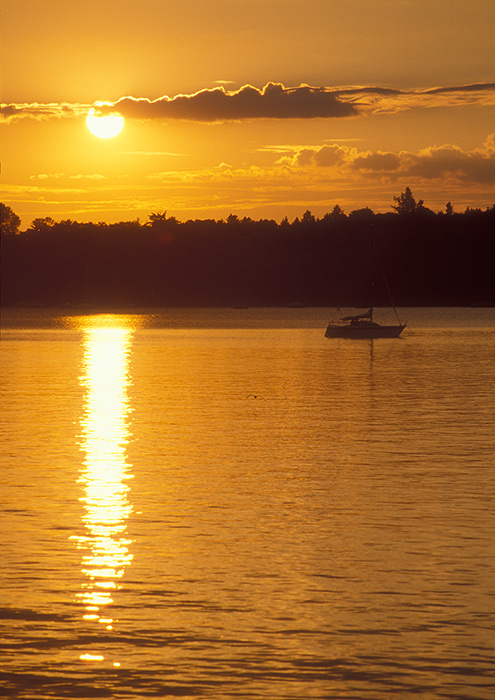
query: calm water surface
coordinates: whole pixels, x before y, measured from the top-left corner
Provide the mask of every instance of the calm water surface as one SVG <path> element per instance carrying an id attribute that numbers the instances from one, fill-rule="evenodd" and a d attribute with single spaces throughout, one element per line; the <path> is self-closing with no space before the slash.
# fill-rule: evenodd
<path id="1" fill-rule="evenodd" d="M 0 694 L 23 699 L 88 698 L 342 699 L 369 700 L 401 698 L 494 700 L 495 694 L 495 309 L 410 309 L 404 315 L 410 322 L 401 339 L 366 341 L 328 340 L 323 337 L 330 310 L 163 310 L 150 313 L 72 315 L 64 310 L 3 310 L 0 391 L 1 531 Z"/>

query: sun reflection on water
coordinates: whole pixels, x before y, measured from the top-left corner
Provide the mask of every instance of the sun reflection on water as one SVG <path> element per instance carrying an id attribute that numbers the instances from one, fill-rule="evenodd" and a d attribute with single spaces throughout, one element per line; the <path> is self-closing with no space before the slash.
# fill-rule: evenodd
<path id="1" fill-rule="evenodd" d="M 109 607 L 120 584 L 125 568 L 133 561 L 129 548 L 131 541 L 125 536 L 127 520 L 132 511 L 129 494 L 130 465 L 127 461 L 126 447 L 130 436 L 129 422 L 130 406 L 127 390 L 130 382 L 129 361 L 133 330 L 128 318 L 117 316 L 97 316 L 79 319 L 79 326 L 83 333 L 84 356 L 80 382 L 85 391 L 85 403 L 81 423 L 80 447 L 85 456 L 79 480 L 84 492 L 80 499 L 84 505 L 83 521 L 86 533 L 73 537 L 84 554 L 82 558 L 82 572 L 85 576 L 78 598 L 84 607 L 83 619 L 99 623 L 109 630 L 113 629 L 114 620 L 109 613 Z"/>

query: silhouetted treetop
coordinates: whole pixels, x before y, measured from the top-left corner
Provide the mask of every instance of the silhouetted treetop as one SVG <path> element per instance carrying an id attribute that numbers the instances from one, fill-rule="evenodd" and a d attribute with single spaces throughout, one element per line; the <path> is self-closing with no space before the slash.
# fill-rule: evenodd
<path id="1" fill-rule="evenodd" d="M 302 219 L 302 223 L 305 224 L 311 223 L 315 223 L 316 219 L 309 209 L 304 212 Z"/>
<path id="2" fill-rule="evenodd" d="M 372 219 L 375 215 L 373 210 L 368 207 L 358 209 L 354 210 L 349 213 L 349 218 L 354 219 Z"/>
<path id="3" fill-rule="evenodd" d="M 1 235 L 4 236 L 17 235 L 21 221 L 11 208 L 3 203 L 0 203 L 0 213 Z"/>
<path id="4" fill-rule="evenodd" d="M 393 198 L 396 204 L 391 206 L 399 215 L 404 216 L 410 215 L 416 213 L 418 206 L 423 205 L 423 200 L 421 200 L 417 203 L 414 197 L 410 188 L 406 187 L 404 192 L 403 192 L 398 196 L 394 196 Z"/>
<path id="5" fill-rule="evenodd" d="M 47 231 L 49 229 L 53 228 L 56 222 L 53 218 L 49 217 L 42 218 L 36 218 L 30 223 L 29 229 L 38 233 L 42 233 Z"/>

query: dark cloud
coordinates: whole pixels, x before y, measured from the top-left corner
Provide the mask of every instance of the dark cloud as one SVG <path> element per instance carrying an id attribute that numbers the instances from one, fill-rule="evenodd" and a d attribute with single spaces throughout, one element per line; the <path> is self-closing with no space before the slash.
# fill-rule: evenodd
<path id="1" fill-rule="evenodd" d="M 495 153 L 490 150 L 490 138 L 483 148 L 466 151 L 456 146 L 449 145 L 438 147 L 432 147 L 418 154 L 404 154 L 402 167 L 403 173 L 413 177 L 419 177 L 427 179 L 452 179 L 464 182 L 475 182 L 481 184 L 495 183 Z"/>
<path id="2" fill-rule="evenodd" d="M 116 110 L 125 117 L 139 119 L 182 119 L 208 122 L 249 119 L 298 119 L 345 117 L 356 115 L 357 111 L 353 105 L 339 100 L 332 90 L 303 85 L 289 89 L 279 83 L 268 83 L 262 90 L 247 84 L 236 91 L 228 91 L 222 86 L 204 90 L 188 95 L 178 95 L 172 98 L 165 96 L 153 101 L 145 98 L 125 97 L 110 105 L 101 105 L 98 109 L 103 113 Z"/>
<path id="3" fill-rule="evenodd" d="M 460 86 L 452 87 L 440 87 L 432 88 L 422 91 L 426 94 L 436 94 L 457 93 L 468 92 L 470 93 L 484 91 L 491 91 L 495 90 L 495 83 L 477 83 Z"/>
<path id="4" fill-rule="evenodd" d="M 293 157 L 282 157 L 279 162 L 282 164 L 296 165 L 300 167 L 315 165 L 321 167 L 331 167 L 343 165 L 348 157 L 349 148 L 336 145 L 325 145 L 318 148 L 303 148 L 298 150 Z"/>
<path id="5" fill-rule="evenodd" d="M 372 172 L 383 173 L 396 171 L 400 165 L 400 157 L 396 154 L 388 152 L 368 152 L 353 158 L 352 167 L 358 170 Z"/>
<path id="6" fill-rule="evenodd" d="M 285 156 L 278 161 L 279 165 L 286 165 L 300 167 L 335 168 L 343 174 L 351 172 L 367 179 L 396 180 L 400 178 L 407 180 L 445 180 L 483 184 L 495 183 L 495 134 L 491 134 L 480 148 L 465 150 L 456 145 L 433 146 L 417 152 L 402 151 L 398 153 L 375 151 L 361 152 L 352 147 L 336 145 L 297 149 L 292 156 Z"/>
<path id="7" fill-rule="evenodd" d="M 347 95 L 372 94 L 385 96 L 405 94 L 403 91 L 396 89 L 388 88 L 384 88 L 377 86 L 372 86 L 356 87 L 352 87 L 340 88 L 333 90 L 334 94 L 338 96 Z"/>

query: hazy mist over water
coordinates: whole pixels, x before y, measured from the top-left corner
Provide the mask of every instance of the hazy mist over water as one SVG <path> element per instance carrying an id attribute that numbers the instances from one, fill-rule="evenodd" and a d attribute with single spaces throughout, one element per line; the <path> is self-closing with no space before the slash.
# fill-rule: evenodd
<path id="1" fill-rule="evenodd" d="M 495 529 L 495 309 L 406 309 L 401 314 L 409 323 L 401 339 L 326 340 L 325 325 L 336 312 L 325 309 L 177 309 L 104 314 L 41 309 L 3 309 L 0 349 L 0 488 L 2 547 L 0 622 L 0 692 L 15 699 L 175 697 L 379 700 L 389 697 L 464 700 L 490 700 L 494 697 Z"/>

